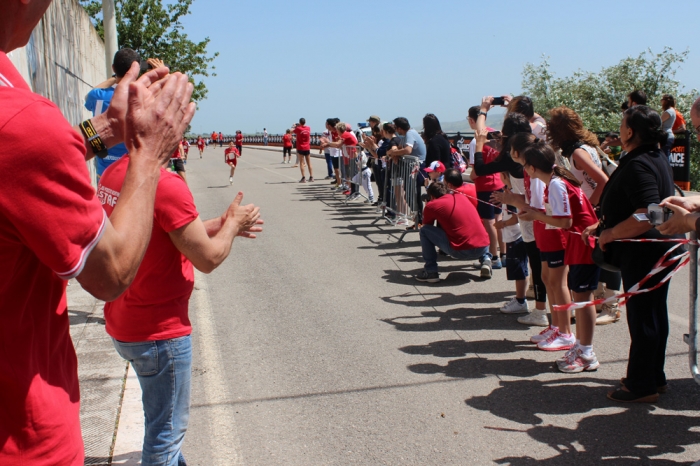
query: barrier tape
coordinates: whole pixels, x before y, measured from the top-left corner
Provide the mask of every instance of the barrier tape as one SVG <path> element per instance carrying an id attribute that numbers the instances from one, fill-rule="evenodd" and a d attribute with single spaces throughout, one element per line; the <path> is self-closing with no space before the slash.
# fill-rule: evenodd
<path id="1" fill-rule="evenodd" d="M 691 244 L 699 245 L 699 242 L 688 239 L 678 239 L 674 238 L 664 239 L 638 238 L 640 239 L 617 239 L 612 242 L 640 243 L 668 243 Z M 452 193 L 460 194 L 466 197 L 499 209 L 505 210 L 511 214 L 517 216 L 517 213 L 504 208 L 503 205 L 497 205 L 477 198 L 455 190 L 451 190 Z M 570 234 L 582 236 L 582 233 L 573 231 L 569 231 Z M 589 235 L 590 238 L 598 239 L 598 237 L 594 235 Z"/>
<path id="2" fill-rule="evenodd" d="M 657 262 L 649 273 L 641 280 L 630 288 L 627 292 L 623 292 L 611 297 L 594 300 L 586 302 L 577 302 L 561 305 L 552 305 L 553 311 L 568 311 L 601 304 L 612 303 L 621 300 L 619 303 L 622 307 L 632 297 L 653 291 L 661 287 L 667 282 L 685 266 L 689 263 L 690 257 L 690 253 L 686 251 L 679 255 L 670 257 L 675 250 L 684 244 L 679 243 L 668 250 Z M 655 286 L 642 290 L 642 286 L 652 278 L 675 263 L 675 267 L 666 274 Z"/>

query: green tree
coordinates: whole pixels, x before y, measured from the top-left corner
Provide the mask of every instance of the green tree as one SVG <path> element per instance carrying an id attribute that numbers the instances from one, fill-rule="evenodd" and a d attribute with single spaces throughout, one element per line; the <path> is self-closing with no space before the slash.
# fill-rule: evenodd
<path id="1" fill-rule="evenodd" d="M 662 94 L 668 93 L 676 97 L 676 107 L 685 117 L 690 128 L 689 112 L 697 90 L 686 91 L 675 78 L 677 71 L 687 58 L 689 51 L 677 53 L 667 46 L 662 52 L 654 54 L 650 49 L 635 57 L 626 57 L 617 64 L 603 68 L 597 72 L 579 70 L 566 77 L 556 77 L 550 68 L 548 57 L 544 56 L 539 64 L 526 64 L 522 72 L 522 86 L 524 93 L 532 98 L 536 112 L 546 117 L 549 109 L 563 105 L 575 110 L 590 130 L 600 132 L 615 130 L 619 128 L 621 113 L 620 105 L 627 100 L 627 94 L 636 89 L 644 90 L 648 97 L 648 105 L 660 111 L 660 102 Z M 696 138 L 692 138 L 691 151 L 691 181 L 694 190 L 700 188 L 700 146 Z"/>
<path id="2" fill-rule="evenodd" d="M 162 0 L 115 0 L 118 40 L 119 46 L 133 48 L 144 58 L 160 58 L 174 71 L 179 71 L 188 74 L 194 85 L 193 101 L 201 101 L 207 96 L 207 89 L 203 81 L 197 78 L 210 76 L 210 70 L 216 70 L 211 64 L 219 53 L 208 54 L 207 47 L 210 41 L 208 37 L 199 42 L 190 41 L 180 20 L 190 13 L 190 7 L 194 0 L 179 0 L 164 7 Z M 91 17 L 100 36 L 104 37 L 104 32 L 101 11 L 101 0 L 81 0 L 82 5 Z"/>

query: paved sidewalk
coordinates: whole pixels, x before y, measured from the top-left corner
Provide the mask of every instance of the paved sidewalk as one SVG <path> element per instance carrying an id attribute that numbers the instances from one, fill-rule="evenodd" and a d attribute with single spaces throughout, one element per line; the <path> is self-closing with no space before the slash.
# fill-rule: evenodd
<path id="1" fill-rule="evenodd" d="M 67 289 L 68 305 L 70 320 L 70 332 L 78 357 L 78 365 L 81 394 L 81 423 L 85 449 L 85 465 L 109 465 L 114 444 L 115 432 L 119 416 L 127 364 L 115 351 L 111 339 L 105 331 L 103 313 L 104 303 L 96 299 L 84 290 L 76 280 L 71 280 Z"/>

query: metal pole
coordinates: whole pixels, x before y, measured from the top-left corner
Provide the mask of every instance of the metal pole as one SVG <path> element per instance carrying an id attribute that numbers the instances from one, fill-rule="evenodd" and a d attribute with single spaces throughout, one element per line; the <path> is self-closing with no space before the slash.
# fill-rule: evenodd
<path id="1" fill-rule="evenodd" d="M 103 0 L 102 5 L 104 33 L 105 54 L 107 77 L 113 76 L 112 65 L 114 56 L 118 50 L 117 29 L 115 10 L 114 0 Z"/>
<path id="2" fill-rule="evenodd" d="M 691 373 L 696 383 L 700 384 L 700 371 L 698 367 L 698 253 L 697 236 L 696 232 L 690 232 L 690 238 L 691 242 L 689 246 L 690 259 L 689 264 L 689 274 L 690 278 L 689 289 L 689 334 L 684 335 L 684 340 L 689 346 L 689 364 Z"/>

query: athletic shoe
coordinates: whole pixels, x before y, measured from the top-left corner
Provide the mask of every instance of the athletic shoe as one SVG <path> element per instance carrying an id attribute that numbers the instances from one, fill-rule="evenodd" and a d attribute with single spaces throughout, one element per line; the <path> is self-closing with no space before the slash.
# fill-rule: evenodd
<path id="1" fill-rule="evenodd" d="M 231 177 L 229 179 L 231 185 L 233 181 L 233 178 Z"/>
<path id="2" fill-rule="evenodd" d="M 346 196 L 351 194 L 351 191 L 348 189 L 342 192 L 344 193 L 342 194 L 346 195 Z"/>
<path id="3" fill-rule="evenodd" d="M 287 163 L 285 162 L 287 161 L 284 161 L 280 163 L 284 164 Z"/>
<path id="4" fill-rule="evenodd" d="M 314 178 L 311 176 L 308 181 L 310 182 L 314 182 Z"/>
<path id="5" fill-rule="evenodd" d="M 410 225 L 410 221 L 408 219 L 402 218 L 403 219 L 399 219 L 396 223 L 397 226 L 408 226 Z"/>
<path id="6" fill-rule="evenodd" d="M 579 348 L 563 363 L 558 365 L 558 369 L 562 372 L 567 373 L 579 373 L 585 371 L 594 371 L 598 369 L 600 365 L 594 352 L 591 352 L 590 356 L 584 356 Z"/>
<path id="7" fill-rule="evenodd" d="M 496 258 L 493 262 L 492 260 L 492 269 L 502 269 L 503 266 L 500 258 Z"/>
<path id="8" fill-rule="evenodd" d="M 424 270 L 423 269 L 420 273 L 415 276 L 416 280 L 421 282 L 436 283 L 440 281 L 439 274 L 436 272 L 430 272 L 430 273 Z"/>
<path id="9" fill-rule="evenodd" d="M 300 183 L 306 183 L 306 178 L 304 177 L 303 176 L 299 182 Z"/>
<path id="10" fill-rule="evenodd" d="M 528 313 L 529 309 L 527 303 L 527 302 L 520 304 L 516 298 L 512 298 L 510 301 L 500 308 L 500 312 L 506 314 L 513 314 Z"/>
<path id="11" fill-rule="evenodd" d="M 535 309 L 528 314 L 524 316 L 518 317 L 517 321 L 521 324 L 531 326 L 549 327 L 549 322 L 546 315 L 546 311 L 542 310 Z"/>
<path id="12" fill-rule="evenodd" d="M 567 364 L 573 362 L 579 350 L 579 346 L 577 342 L 573 347 L 566 352 L 563 357 L 558 358 L 554 361 L 559 365 Z"/>
<path id="13" fill-rule="evenodd" d="M 575 336 L 572 334 L 565 336 L 558 331 L 556 331 L 546 340 L 542 341 L 537 344 L 538 349 L 545 351 L 561 351 L 570 349 L 576 342 Z"/>
<path id="14" fill-rule="evenodd" d="M 544 341 L 548 339 L 552 334 L 556 332 L 556 330 L 550 325 L 542 331 L 537 335 L 533 336 L 530 338 L 530 342 L 536 344 L 542 341 Z"/>
<path id="15" fill-rule="evenodd" d="M 375 207 L 379 205 L 379 201 L 375 201 L 372 203 L 373 204 L 371 205 Z"/>
<path id="16" fill-rule="evenodd" d="M 605 325 L 609 324 L 614 323 L 620 320 L 621 314 L 618 303 L 617 302 L 613 303 L 607 303 L 603 305 L 601 312 L 596 319 L 596 325 Z"/>
<path id="17" fill-rule="evenodd" d="M 491 259 L 486 258 L 481 264 L 480 273 L 480 277 L 490 279 L 492 276 L 492 264 Z"/>
<path id="18" fill-rule="evenodd" d="M 334 179 L 334 177 L 332 176 L 327 176 L 323 179 L 327 180 Z"/>
<path id="19" fill-rule="evenodd" d="M 338 185 L 335 180 L 334 178 L 334 182 L 333 180 L 330 184 L 332 185 L 336 185 L 336 186 Z"/>

